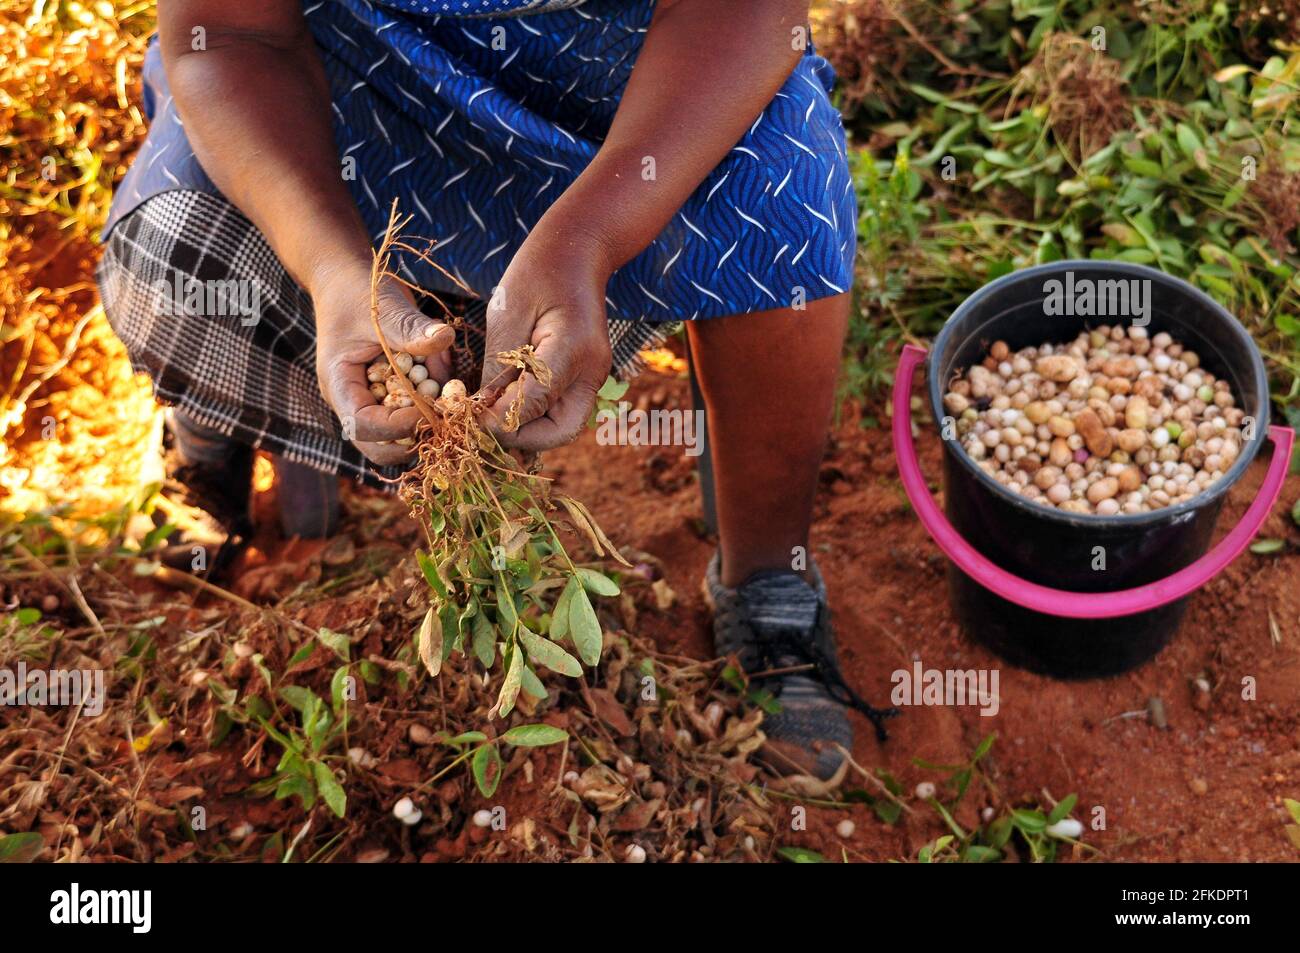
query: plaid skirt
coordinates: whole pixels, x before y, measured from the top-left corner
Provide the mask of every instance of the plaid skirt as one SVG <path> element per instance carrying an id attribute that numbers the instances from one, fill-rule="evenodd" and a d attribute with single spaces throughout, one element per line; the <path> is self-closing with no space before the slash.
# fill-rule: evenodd
<path id="1" fill-rule="evenodd" d="M 381 485 L 401 474 L 400 469 L 375 467 L 343 436 L 340 421 L 320 394 L 315 367 L 316 335 L 311 297 L 288 273 L 254 224 L 222 196 L 176 189 L 150 197 L 123 217 L 109 233 L 96 274 L 107 319 L 128 350 L 133 367 L 151 377 L 157 397 L 200 423 L 243 443 L 315 468 Z M 609 319 L 614 375 L 625 379 L 637 372 L 639 351 L 658 344 L 676 325 Z M 462 315 L 453 360 L 458 378 L 476 381 L 484 354 L 486 305 L 481 301 L 448 302 Z M 421 304 L 429 314 L 441 317 L 442 311 L 428 299 Z"/>

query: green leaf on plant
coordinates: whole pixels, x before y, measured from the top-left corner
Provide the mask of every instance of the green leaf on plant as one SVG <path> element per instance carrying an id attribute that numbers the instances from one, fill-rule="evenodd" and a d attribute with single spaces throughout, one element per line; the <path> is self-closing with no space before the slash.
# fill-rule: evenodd
<path id="1" fill-rule="evenodd" d="M 991 846 L 998 849 L 1004 847 L 1009 840 L 1014 829 L 1012 818 L 1005 815 L 995 819 L 987 828 L 987 838 Z"/>
<path id="2" fill-rule="evenodd" d="M 562 639 L 568 634 L 570 621 L 570 607 L 574 592 L 580 588 L 581 584 L 576 577 L 570 577 L 557 600 L 552 615 L 550 630 L 550 634 L 553 639 Z"/>
<path id="3" fill-rule="evenodd" d="M 1300 337 L 1300 321 L 1288 314 L 1284 313 L 1278 313 L 1274 318 L 1274 325 L 1281 333 L 1293 337 Z"/>
<path id="4" fill-rule="evenodd" d="M 305 642 L 290 658 L 286 668 L 291 669 L 295 666 L 307 660 L 315 652 L 315 644 L 311 642 Z"/>
<path id="5" fill-rule="evenodd" d="M 579 677 L 582 673 L 581 664 L 562 648 L 550 640 L 537 635 L 525 628 L 520 628 L 519 636 L 530 659 L 558 673 L 573 677 Z"/>
<path id="6" fill-rule="evenodd" d="M 1158 163 L 1148 159 L 1130 156 L 1126 156 L 1122 161 L 1125 167 L 1136 175 L 1151 178 L 1162 178 L 1164 170 L 1162 166 Z"/>
<path id="7" fill-rule="evenodd" d="M 461 642 L 461 617 L 455 605 L 449 604 L 443 607 L 438 614 L 440 627 L 443 634 L 442 642 L 441 659 L 444 663 L 449 657 L 454 647 L 459 649 Z"/>
<path id="8" fill-rule="evenodd" d="M 1284 806 L 1293 820 L 1300 825 L 1300 801 L 1288 798 L 1284 798 Z"/>
<path id="9" fill-rule="evenodd" d="M 456 746 L 473 742 L 480 742 L 488 740 L 486 734 L 480 731 L 467 731 L 448 739 L 445 743 L 449 745 Z"/>
<path id="10" fill-rule="evenodd" d="M 1286 825 L 1285 830 L 1292 845 L 1300 850 L 1300 825 Z"/>
<path id="11" fill-rule="evenodd" d="M 777 849 L 777 855 L 787 861 L 794 863 L 827 863 L 826 857 L 815 851 L 798 847 L 788 846 Z"/>
<path id="12" fill-rule="evenodd" d="M 336 712 L 345 713 L 348 699 L 345 694 L 349 684 L 350 669 L 347 665 L 337 668 L 331 680 L 331 696 L 332 706 Z"/>
<path id="13" fill-rule="evenodd" d="M 307 779 L 298 775 L 293 775 L 282 778 L 275 789 L 275 799 L 282 800 L 295 795 L 299 797 L 304 808 L 309 810 L 314 806 L 317 794 L 316 789 Z"/>
<path id="14" fill-rule="evenodd" d="M 477 787 L 482 795 L 486 798 L 492 797 L 496 790 L 501 776 L 501 759 L 494 744 L 486 744 L 475 751 L 471 763 L 471 769 Z"/>
<path id="15" fill-rule="evenodd" d="M 1250 546 L 1250 552 L 1261 555 L 1269 555 L 1277 553 L 1281 551 L 1285 548 L 1285 543 L 1282 539 L 1274 538 L 1267 538 L 1258 540 Z"/>
<path id="16" fill-rule="evenodd" d="M 141 540 L 140 549 L 142 553 L 150 551 L 169 537 L 178 528 L 175 524 L 168 522 L 154 528 Z"/>
<path id="17" fill-rule="evenodd" d="M 618 596 L 620 589 L 615 582 L 600 572 L 586 568 L 579 568 L 577 572 L 582 584 L 586 590 L 595 595 L 606 597 Z"/>
<path id="18" fill-rule="evenodd" d="M 928 844 L 922 847 L 918 852 L 918 862 L 927 864 L 933 862 L 933 856 L 941 851 L 949 845 L 954 839 L 953 835 L 945 835 L 936 839 L 932 844 Z"/>
<path id="19" fill-rule="evenodd" d="M 245 712 L 247 717 L 255 719 L 268 719 L 274 716 L 274 711 L 268 701 L 259 695 L 253 695 L 246 698 L 245 703 Z M 232 697 L 235 693 L 232 688 Z"/>
<path id="20" fill-rule="evenodd" d="M 924 100 L 939 105 L 943 105 L 958 112 L 967 113 L 978 113 L 979 109 L 976 105 L 962 101 L 949 98 L 942 93 L 920 84 L 910 84 L 911 91 Z"/>
<path id="21" fill-rule="evenodd" d="M 746 696 L 747 701 L 763 710 L 768 715 L 780 714 L 783 709 L 776 695 L 765 689 L 751 689 Z"/>
<path id="22" fill-rule="evenodd" d="M 417 561 L 430 587 L 445 601 L 448 597 L 448 592 L 445 585 L 439 576 L 435 565 L 431 558 L 422 551 L 417 550 L 416 555 Z"/>
<path id="23" fill-rule="evenodd" d="M 1067 817 L 1073 809 L 1078 800 L 1078 795 L 1072 793 L 1058 803 L 1048 816 L 1047 825 L 1053 825 Z"/>
<path id="24" fill-rule="evenodd" d="M 490 669 L 495 662 L 496 650 L 496 628 L 486 617 L 485 613 L 480 612 L 473 617 L 472 624 L 473 639 L 472 644 L 475 655 L 484 667 Z"/>
<path id="25" fill-rule="evenodd" d="M 335 815 L 341 818 L 345 816 L 346 808 L 346 796 L 345 792 L 332 771 L 324 762 L 313 762 L 314 776 L 317 788 L 322 798 Z"/>
<path id="26" fill-rule="evenodd" d="M 296 685 L 286 685 L 279 690 L 279 694 L 291 707 L 300 712 L 306 712 L 317 699 L 315 695 L 310 689 Z"/>
<path id="27" fill-rule="evenodd" d="M 597 393 L 599 399 L 611 401 L 616 401 L 622 398 L 626 393 L 630 386 L 629 382 L 621 382 L 617 380 L 612 376 L 607 376 L 605 381 Z"/>
<path id="28" fill-rule="evenodd" d="M 548 724 L 531 724 L 514 727 L 500 737 L 503 742 L 523 747 L 537 747 L 546 746 L 563 742 L 568 738 L 568 733 L 563 729 Z"/>
<path id="29" fill-rule="evenodd" d="M 1020 809 L 1012 810 L 1012 817 L 1015 824 L 1027 833 L 1038 833 L 1044 831 L 1048 823 L 1041 812 Z"/>
<path id="30" fill-rule="evenodd" d="M 511 588 L 504 574 L 498 572 L 496 589 L 498 613 L 498 620 L 507 635 L 514 628 L 518 621 L 518 614 Z"/>
<path id="31" fill-rule="evenodd" d="M 1197 152 L 1203 149 L 1201 142 L 1191 127 L 1184 123 L 1177 123 L 1175 129 L 1175 135 L 1180 148 L 1187 158 L 1195 158 Z"/>
<path id="32" fill-rule="evenodd" d="M 881 797 L 874 800 L 872 806 L 874 813 L 885 823 L 891 825 L 897 822 L 902 812 L 902 807 L 898 802 Z"/>
<path id="33" fill-rule="evenodd" d="M 586 592 L 581 586 L 575 586 L 575 590 L 570 598 L 569 613 L 569 630 L 574 643 L 583 662 L 593 667 L 599 662 L 603 639 L 601 628 L 594 609 Z"/>
<path id="34" fill-rule="evenodd" d="M 531 668 L 527 664 L 523 668 L 521 678 L 521 690 L 531 696 L 539 700 L 548 698 L 548 694 L 545 687 Z"/>
<path id="35" fill-rule="evenodd" d="M 346 634 L 334 632 L 328 628 L 322 627 L 317 633 L 317 637 L 322 644 L 339 656 L 341 660 L 345 662 L 349 661 L 350 641 Z"/>
<path id="36" fill-rule="evenodd" d="M 30 863 L 39 855 L 44 848 L 44 842 L 42 836 L 35 832 L 23 832 L 0 837 L 0 863 Z"/>

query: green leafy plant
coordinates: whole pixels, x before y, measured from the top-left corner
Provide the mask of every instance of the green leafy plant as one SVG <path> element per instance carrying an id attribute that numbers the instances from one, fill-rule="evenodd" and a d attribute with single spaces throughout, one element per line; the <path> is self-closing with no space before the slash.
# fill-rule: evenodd
<path id="1" fill-rule="evenodd" d="M 311 810 L 319 797 L 338 818 L 346 815 L 347 797 L 339 776 L 331 765 L 329 752 L 347 731 L 348 715 L 344 686 L 349 667 L 343 666 L 336 670 L 332 683 L 332 699 L 328 704 L 308 688 L 295 685 L 282 685 L 277 694 L 297 715 L 297 722 L 282 721 L 280 725 L 273 724 L 274 711 L 259 697 L 248 706 L 247 712 L 282 749 L 282 756 L 271 777 L 255 786 L 256 792 L 273 791 L 277 800 L 296 795 L 306 809 Z M 262 665 L 263 676 L 269 680 L 269 674 Z"/>
<path id="2" fill-rule="evenodd" d="M 868 396 L 885 388 L 899 341 L 933 334 L 967 295 L 988 281 L 1015 268 L 1069 257 L 1141 262 L 1187 279 L 1238 316 L 1269 359 L 1274 398 L 1285 407 L 1300 398 L 1300 213 L 1300 132 L 1290 120 L 1300 93 L 1300 48 L 1255 42 L 1270 32 L 1255 21 L 1247 42 L 1228 4 L 1164 4 L 1137 18 L 1121 3 L 1068 2 L 1044 4 L 1014 0 L 961 5 L 960 12 L 934 5 L 857 0 L 849 5 L 857 22 L 893 38 L 926 48 L 923 55 L 895 57 L 903 66 L 878 79 L 888 88 L 882 101 L 864 100 L 861 115 L 846 120 L 871 144 L 852 161 L 859 202 L 859 279 L 844 390 Z M 831 38 L 851 53 L 854 41 L 843 22 Z M 915 33 L 900 27 L 910 17 Z"/>
<path id="3" fill-rule="evenodd" d="M 954 810 L 973 782 L 978 781 L 992 792 L 992 787 L 979 765 L 992 748 L 997 736 L 991 734 L 982 740 L 968 760 L 957 764 L 935 764 L 918 758 L 913 760 L 918 767 L 947 773 L 941 784 L 949 794 L 946 799 L 939 799 L 938 792 L 925 800 L 941 817 L 950 832 L 921 847 L 916 857 L 919 863 L 955 862 L 968 863 L 998 862 L 1005 859 L 1013 836 L 1018 846 L 1027 848 L 1032 862 L 1051 862 L 1056 859 L 1058 846 L 1063 843 L 1075 844 L 1080 842 L 1063 831 L 1060 822 L 1065 821 L 1077 803 L 1077 795 L 1071 794 L 1046 811 L 1036 808 L 1013 808 L 967 831 L 954 818 Z"/>
<path id="4" fill-rule="evenodd" d="M 874 794 L 863 788 L 851 787 L 843 789 L 842 796 L 845 803 L 864 803 L 871 807 L 876 816 L 886 824 L 893 825 L 898 821 L 904 810 L 904 788 L 891 773 L 883 769 L 875 769 L 875 776 L 881 790 Z"/>
<path id="5" fill-rule="evenodd" d="M 618 583 L 594 567 L 575 564 L 558 533 L 564 524 L 588 540 L 599 558 L 608 556 L 630 568 L 584 505 L 571 497 L 551 493 L 550 481 L 532 464 L 507 451 L 479 420 L 483 397 L 429 400 L 411 390 L 410 397 L 425 419 L 417 447 L 418 460 L 403 479 L 402 493 L 423 532 L 427 547 L 415 555 L 429 590 L 430 604 L 414 637 L 414 649 L 427 673 L 436 677 L 452 653 L 474 656 L 487 671 L 500 664 L 501 685 L 490 715 L 505 718 L 514 708 L 521 691 L 540 699 L 548 695 L 537 674 L 539 666 L 573 678 L 600 661 L 605 638 L 591 599 L 619 595 Z M 408 219 L 398 219 L 395 205 L 386 233 L 375 255 L 372 271 L 372 319 L 390 364 L 395 363 L 378 321 L 377 287 L 384 278 L 410 284 L 390 268 L 390 255 L 400 249 L 432 264 L 426 253 L 397 238 Z M 546 387 L 550 381 L 549 370 L 529 345 L 496 355 L 498 361 Z M 502 422 L 507 430 L 518 428 L 523 389 Z M 627 387 L 607 381 L 602 390 L 605 400 L 616 400 Z"/>
<path id="6" fill-rule="evenodd" d="M 731 665 L 726 665 L 721 672 L 721 679 L 732 689 L 743 696 L 747 702 L 760 708 L 767 714 L 771 715 L 780 713 L 782 709 L 779 701 L 774 694 L 767 690 L 753 687 L 749 684 L 748 676 L 740 669 Z"/>
<path id="7" fill-rule="evenodd" d="M 603 412 L 617 413 L 619 401 L 623 398 L 630 386 L 630 382 L 620 381 L 611 376 L 607 376 L 606 380 L 597 393 L 595 405 L 588 422 L 589 427 L 597 425 L 599 415 Z"/>
<path id="8" fill-rule="evenodd" d="M 432 777 L 423 787 L 428 787 L 459 765 L 468 761 L 471 777 L 483 798 L 491 798 L 495 793 L 502 775 L 503 763 L 499 748 L 503 744 L 525 747 L 541 747 L 566 742 L 568 735 L 565 730 L 548 724 L 526 724 L 515 726 L 496 739 L 490 739 L 481 731 L 471 731 L 448 737 L 444 731 L 433 739 L 453 749 L 457 755 L 454 760 Z"/>

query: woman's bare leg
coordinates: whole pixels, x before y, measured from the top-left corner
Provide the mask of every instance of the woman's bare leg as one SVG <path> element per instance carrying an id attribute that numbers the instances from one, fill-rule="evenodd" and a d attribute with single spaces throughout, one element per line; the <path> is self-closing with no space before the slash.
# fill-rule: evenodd
<path id="1" fill-rule="evenodd" d="M 782 309 L 688 323 L 688 331 L 693 361 L 707 410 L 709 438 L 714 474 L 723 584 L 734 588 L 758 570 L 792 569 L 795 547 L 807 548 L 813 501 L 833 407 L 837 377 L 850 309 L 849 294 L 810 301 L 803 310 Z"/>

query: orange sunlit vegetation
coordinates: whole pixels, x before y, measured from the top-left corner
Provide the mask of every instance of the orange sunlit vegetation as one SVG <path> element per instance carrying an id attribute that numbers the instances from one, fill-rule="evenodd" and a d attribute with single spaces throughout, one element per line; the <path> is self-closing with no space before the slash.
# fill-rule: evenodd
<path id="1" fill-rule="evenodd" d="M 106 215 L 114 180 L 146 128 L 136 102 L 139 68 L 152 24 L 152 4 L 111 5 L 0 0 L 0 266 L 0 511 L 19 514 L 65 503 L 87 513 L 104 512 L 132 498 L 149 475 L 145 466 L 157 435 L 158 415 L 145 379 L 132 373 L 126 353 L 106 323 L 95 293 L 93 271 L 98 252 L 96 235 Z"/>

